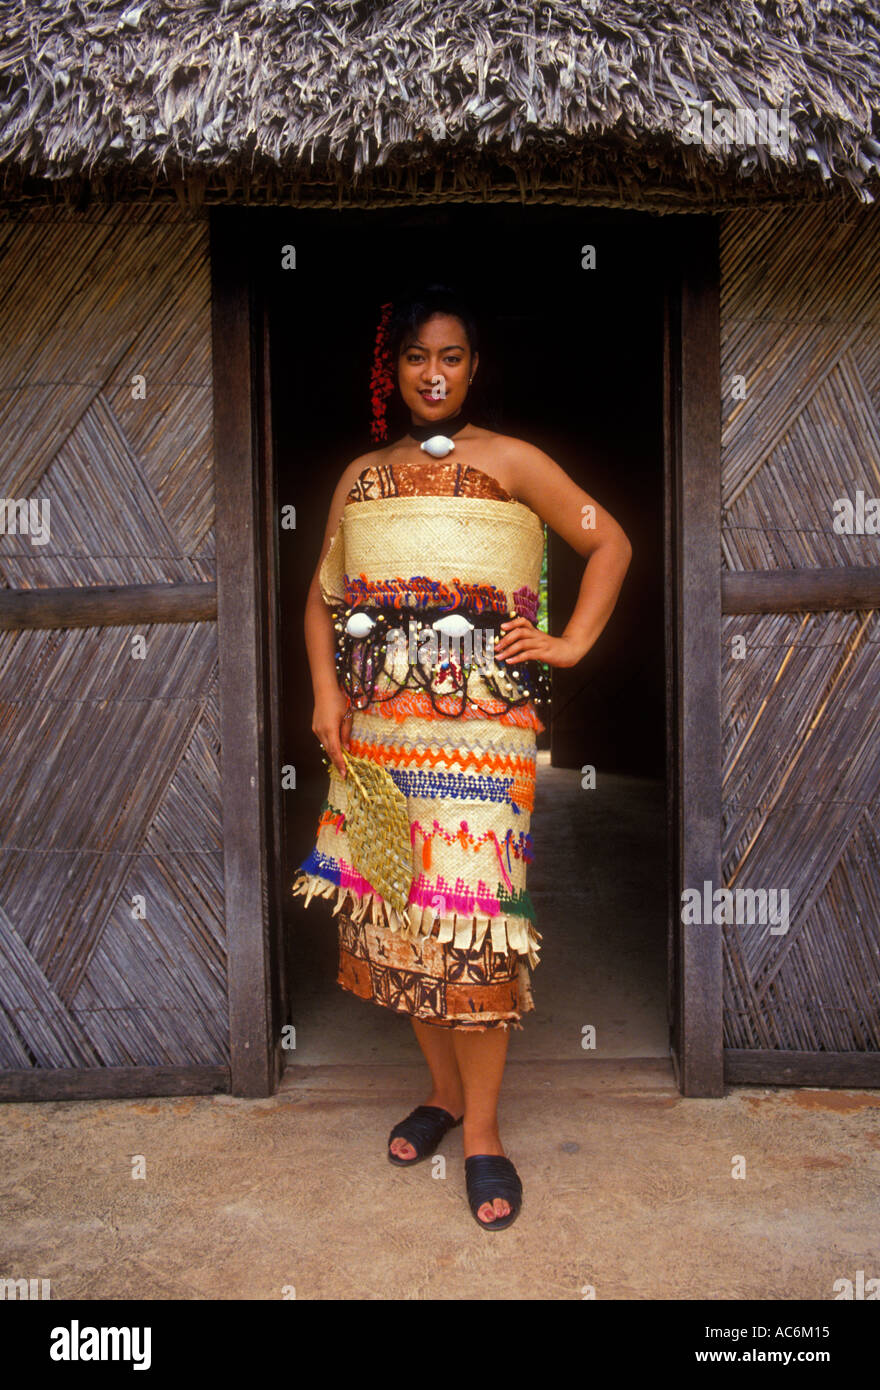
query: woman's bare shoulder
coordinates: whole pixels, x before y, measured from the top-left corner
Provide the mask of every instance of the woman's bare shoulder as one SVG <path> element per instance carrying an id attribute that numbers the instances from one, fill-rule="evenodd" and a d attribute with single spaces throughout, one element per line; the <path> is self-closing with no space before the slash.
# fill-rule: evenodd
<path id="1" fill-rule="evenodd" d="M 482 459 L 488 469 L 513 495 L 518 496 L 524 481 L 547 468 L 555 468 L 554 462 L 541 450 L 527 441 L 516 437 L 489 430 L 480 430 L 479 445 Z"/>
<path id="2" fill-rule="evenodd" d="M 487 430 L 483 432 L 486 437 L 486 446 L 500 459 L 511 459 L 526 454 L 531 456 L 541 454 L 541 451 L 527 441 L 513 436 Z"/>
<path id="3" fill-rule="evenodd" d="M 514 482 L 519 483 L 528 478 L 558 479 L 562 476 L 567 476 L 559 463 L 540 448 L 526 440 L 511 436 L 494 433 L 489 444 L 489 452 Z"/>

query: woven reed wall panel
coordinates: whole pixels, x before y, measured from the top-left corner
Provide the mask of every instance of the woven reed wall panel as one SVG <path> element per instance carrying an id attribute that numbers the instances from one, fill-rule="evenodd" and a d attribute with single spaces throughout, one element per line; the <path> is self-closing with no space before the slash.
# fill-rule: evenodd
<path id="1" fill-rule="evenodd" d="M 0 1068 L 33 1068 L 227 1064 L 228 1019 L 221 821 L 216 623 L 0 633 L 0 741 L 5 788 L 0 807 Z M 0 578 L 11 588 L 202 580 L 214 578 L 209 268 L 207 228 L 174 209 L 131 206 L 78 214 L 44 211 L 0 221 L 0 460 L 3 496 L 50 499 L 50 544 L 35 547 L 28 536 L 0 535 Z M 146 399 L 132 398 L 131 378 L 138 372 L 146 378 Z M 133 637 L 147 641 L 143 660 L 134 656 Z"/>
<path id="2" fill-rule="evenodd" d="M 6 786 L 0 808 L 0 951 L 0 1058 L 3 1066 L 181 1065 L 224 1062 L 226 1045 L 226 985 L 219 763 L 216 625 L 200 624 L 0 633 L 0 751 Z M 146 638 L 145 659 L 131 657 L 134 634 Z M 143 917 L 132 914 L 138 895 L 144 897 Z"/>
<path id="3" fill-rule="evenodd" d="M 0 534 L 0 583 L 13 588 L 198 581 L 215 578 L 211 431 L 210 290 L 207 223 L 155 209 L 132 207 L 114 213 L 35 215 L 0 220 L 0 482 L 4 497 L 48 499 L 52 530 L 48 544 L 34 544 L 29 536 Z M 143 377 L 144 399 L 138 398 L 136 377 Z"/>
<path id="4" fill-rule="evenodd" d="M 724 619 L 723 676 L 723 879 L 728 888 L 790 890 L 790 930 L 774 936 L 764 924 L 725 927 L 725 1046 L 733 1048 L 863 1052 L 880 1050 L 880 742 L 880 612 L 737 616 Z M 867 208 L 841 215 L 819 208 L 726 215 L 722 232 L 722 501 L 723 565 L 732 571 L 877 564 L 878 536 L 834 533 L 832 504 L 837 497 L 880 496 L 880 215 Z M 731 400 L 730 381 L 738 373 L 746 378 L 747 400 Z M 736 637 L 745 639 L 745 656 L 735 660 L 731 647 Z"/>
<path id="5" fill-rule="evenodd" d="M 732 213 L 724 218 L 721 238 L 722 392 L 722 538 L 724 567 L 732 571 L 877 564 L 877 536 L 839 535 L 833 531 L 833 500 L 862 490 L 866 497 L 880 496 L 880 210 L 850 210 L 845 219 L 822 205 L 814 208 Z M 731 382 L 736 375 L 745 378 L 746 400 L 732 399 Z"/>

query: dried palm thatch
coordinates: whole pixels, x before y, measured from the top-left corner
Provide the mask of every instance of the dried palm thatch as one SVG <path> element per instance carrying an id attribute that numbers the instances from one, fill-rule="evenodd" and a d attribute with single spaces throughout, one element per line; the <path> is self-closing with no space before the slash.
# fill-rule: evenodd
<path id="1" fill-rule="evenodd" d="M 837 190 L 869 203 L 880 171 L 880 21 L 875 4 L 846 0 L 696 0 L 638 5 L 617 0 L 549 0 L 537 7 L 522 0 L 372 0 L 225 0 L 218 4 L 192 0 L 1 0 L 0 19 L 0 155 L 6 198 L 45 196 L 59 183 L 71 199 L 97 188 L 105 196 L 177 195 L 187 202 L 242 200 L 392 204 L 413 200 L 570 200 L 671 210 L 796 197 L 806 201 Z M 788 98 L 792 137 L 785 152 L 765 144 L 689 144 L 683 133 L 690 113 L 702 104 L 754 112 L 783 107 Z"/>

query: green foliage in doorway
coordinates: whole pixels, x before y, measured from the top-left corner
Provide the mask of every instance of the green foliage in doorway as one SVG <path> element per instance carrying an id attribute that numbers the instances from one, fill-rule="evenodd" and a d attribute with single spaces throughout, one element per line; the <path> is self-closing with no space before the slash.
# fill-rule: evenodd
<path id="1" fill-rule="evenodd" d="M 544 546 L 538 596 L 539 600 L 536 626 L 545 632 L 549 630 L 548 625 L 548 529 L 545 522 L 544 529 Z"/>

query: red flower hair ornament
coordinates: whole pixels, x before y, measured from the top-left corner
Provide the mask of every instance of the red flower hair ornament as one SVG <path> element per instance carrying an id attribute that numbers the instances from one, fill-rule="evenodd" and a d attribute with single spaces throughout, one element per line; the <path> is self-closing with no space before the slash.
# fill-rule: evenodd
<path id="1" fill-rule="evenodd" d="M 377 327 L 370 383 L 372 407 L 371 435 L 374 443 L 384 442 L 387 438 L 387 401 L 393 392 L 395 384 L 394 365 L 392 361 L 388 337 L 388 329 L 394 305 L 389 302 L 381 306 L 381 316 Z"/>

